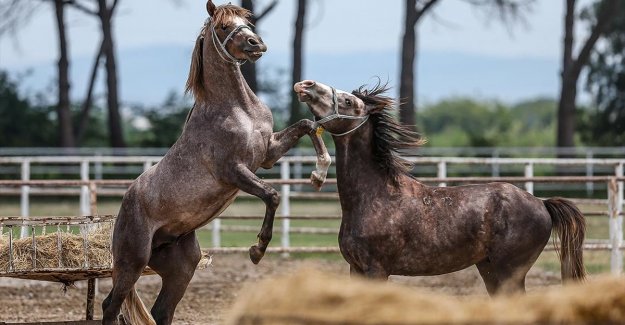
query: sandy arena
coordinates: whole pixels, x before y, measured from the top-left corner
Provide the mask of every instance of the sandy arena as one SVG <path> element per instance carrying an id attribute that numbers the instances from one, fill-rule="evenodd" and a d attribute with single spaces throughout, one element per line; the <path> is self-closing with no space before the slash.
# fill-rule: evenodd
<path id="1" fill-rule="evenodd" d="M 213 255 L 213 264 L 206 269 L 197 271 L 177 309 L 174 324 L 221 324 L 224 317 L 224 313 L 229 310 L 239 291 L 245 283 L 254 282 L 267 277 L 294 272 L 304 266 L 312 266 L 317 269 L 349 276 L 348 264 L 338 257 L 334 259 L 284 259 L 277 255 L 265 257 L 258 265 L 253 265 L 245 255 Z M 82 281 L 64 293 L 62 284 L 54 283 L 0 278 L 0 321 L 8 322 L 23 321 L 55 321 L 83 319 L 86 305 L 86 281 Z M 433 277 L 391 277 L 391 281 L 405 283 L 411 287 L 456 295 L 486 295 L 486 291 L 476 269 L 474 267 L 455 273 Z M 528 291 L 546 286 L 560 285 L 559 274 L 539 270 L 535 268 L 530 271 L 527 280 Z M 159 276 L 145 276 L 138 283 L 138 292 L 149 306 L 156 297 L 160 285 Z M 100 291 L 96 298 L 96 320 L 101 318 L 100 303 L 110 289 L 111 285 L 110 279 L 103 279 L 99 285 Z"/>

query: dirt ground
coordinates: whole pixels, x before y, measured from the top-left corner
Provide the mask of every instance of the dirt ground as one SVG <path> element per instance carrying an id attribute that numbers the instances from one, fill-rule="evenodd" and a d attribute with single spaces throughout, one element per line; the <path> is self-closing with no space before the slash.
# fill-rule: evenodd
<path id="1" fill-rule="evenodd" d="M 349 276 L 348 265 L 341 259 L 290 259 L 277 256 L 266 256 L 259 265 L 253 265 L 245 255 L 215 255 L 211 266 L 204 270 L 197 271 L 177 309 L 174 324 L 219 324 L 242 288 L 253 291 L 253 283 L 265 278 L 294 272 L 303 267 L 308 267 Z M 63 286 L 57 283 L 0 278 L 0 322 L 80 320 L 84 317 L 86 301 L 86 281 L 82 281 L 63 293 Z M 432 277 L 391 277 L 391 281 L 401 283 L 418 289 L 457 295 L 487 295 L 484 286 L 476 269 L 473 267 L 465 270 L 445 275 Z M 547 286 L 560 284 L 559 274 L 532 269 L 527 279 L 528 291 Z M 144 276 L 138 283 L 139 294 L 147 305 L 151 305 L 160 287 L 160 278 L 156 276 Z M 111 279 L 99 280 L 99 292 L 96 298 L 96 319 L 100 319 L 101 315 L 100 303 L 111 288 Z"/>

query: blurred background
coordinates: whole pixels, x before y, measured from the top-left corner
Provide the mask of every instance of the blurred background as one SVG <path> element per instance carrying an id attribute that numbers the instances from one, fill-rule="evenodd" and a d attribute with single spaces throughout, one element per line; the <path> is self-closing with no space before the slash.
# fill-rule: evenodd
<path id="1" fill-rule="evenodd" d="M 625 2 L 616 0 L 417 0 L 393 1 L 345 0 L 241 0 L 233 3 L 252 10 L 256 29 L 270 49 L 256 64 L 245 64 L 242 69 L 250 85 L 273 110 L 276 130 L 310 114 L 293 96 L 292 83 L 304 79 L 317 80 L 345 90 L 376 82 L 378 77 L 392 86 L 391 95 L 403 101 L 400 119 L 429 138 L 428 147 L 616 147 L 625 145 Z M 121 147 L 167 148 L 176 140 L 192 101 L 183 91 L 195 39 L 207 15 L 204 0 L 0 0 L 0 147 Z"/>

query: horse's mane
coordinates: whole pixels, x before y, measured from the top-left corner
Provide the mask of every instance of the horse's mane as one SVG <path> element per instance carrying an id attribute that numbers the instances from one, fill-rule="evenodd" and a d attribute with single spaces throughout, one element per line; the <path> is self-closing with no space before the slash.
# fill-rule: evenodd
<path id="1" fill-rule="evenodd" d="M 185 93 L 191 92 L 197 102 L 201 102 L 206 101 L 207 97 L 203 77 L 203 43 L 208 27 L 206 23 L 202 28 L 196 40 L 195 46 L 192 55 L 190 69 L 186 85 Z M 213 26 L 220 26 L 227 23 L 237 17 L 244 18 L 249 25 L 248 17 L 252 16 L 249 10 L 231 4 L 227 4 L 216 7 L 215 11 L 211 19 Z"/>
<path id="2" fill-rule="evenodd" d="M 382 170 L 386 172 L 391 179 L 394 185 L 397 185 L 401 176 L 408 173 L 412 169 L 413 164 L 399 156 L 399 150 L 405 149 L 418 148 L 427 141 L 418 133 L 405 126 L 401 125 L 392 114 L 396 103 L 394 99 L 383 95 L 389 88 L 387 84 L 381 84 L 379 81 L 373 88 L 367 89 L 364 85 L 353 91 L 352 94 L 359 98 L 367 105 L 372 105 L 378 108 L 375 112 L 371 113 L 369 118 L 372 124 L 373 130 L 373 144 L 372 148 L 373 154 L 375 160 Z"/>

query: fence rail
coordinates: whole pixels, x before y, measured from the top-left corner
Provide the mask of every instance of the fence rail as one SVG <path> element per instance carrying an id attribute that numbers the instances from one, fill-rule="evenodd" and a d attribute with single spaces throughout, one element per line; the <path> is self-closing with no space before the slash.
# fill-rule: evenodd
<path id="1" fill-rule="evenodd" d="M 589 190 L 596 184 L 605 184 L 607 195 L 606 199 L 574 200 L 588 204 L 596 204 L 607 205 L 607 211 L 594 211 L 587 215 L 608 217 L 610 234 L 609 241 L 598 243 L 586 243 L 585 250 L 611 250 L 611 269 L 613 273 L 620 273 L 623 269 L 622 253 L 623 243 L 623 169 L 625 159 L 603 158 L 574 158 L 568 159 L 546 158 L 496 158 L 428 157 L 405 157 L 417 165 L 436 165 L 436 177 L 417 177 L 424 183 L 445 186 L 452 184 L 478 183 L 498 181 L 514 183 L 533 194 L 535 184 L 542 183 L 566 184 L 577 183 L 584 183 Z M 0 157 L 0 165 L 18 165 L 20 170 L 20 179 L 0 180 L 0 193 L 20 194 L 21 217 L 29 216 L 29 200 L 31 194 L 41 193 L 47 189 L 54 189 L 57 194 L 78 194 L 80 198 L 80 210 L 78 214 L 85 216 L 91 215 L 97 200 L 97 196 L 106 193 L 123 193 L 133 180 L 123 179 L 99 179 L 98 170 L 102 170 L 102 164 L 139 164 L 144 171 L 159 161 L 161 157 L 149 156 L 48 156 L 44 157 Z M 290 200 L 295 197 L 337 199 L 336 193 L 316 193 L 292 191 L 292 187 L 308 184 L 309 180 L 301 177 L 302 164 L 313 164 L 317 161 L 315 156 L 286 156 L 279 161 L 279 178 L 268 178 L 263 181 L 280 188 L 281 198 L 280 213 L 276 218 L 282 222 L 278 229 L 282 235 L 281 247 L 271 248 L 270 251 L 286 253 L 293 252 L 338 252 L 338 247 L 317 247 L 295 248 L 290 246 L 290 234 L 295 232 L 316 233 L 336 233 L 336 230 L 320 228 L 315 230 L 308 227 L 290 227 L 290 220 L 337 220 L 340 216 L 299 216 L 291 215 Z M 41 180 L 32 179 L 31 165 L 57 164 L 78 166 L 80 179 L 72 180 L 63 179 Z M 249 248 L 239 248 L 221 247 L 221 233 L 226 230 L 235 231 L 253 231 L 250 227 L 221 225 L 221 220 L 227 219 L 244 220 L 255 219 L 261 216 L 221 216 L 211 223 L 212 240 L 213 247 L 210 252 L 221 253 L 245 251 Z M 448 177 L 448 166 L 459 165 L 486 165 L 492 168 L 491 177 Z M 583 175 L 555 176 L 534 176 L 535 166 L 580 166 L 585 167 Z M 522 166 L 522 176 L 499 176 L 499 167 L 505 165 Z M 608 174 L 598 176 L 593 175 L 597 166 L 612 171 Z M 22 237 L 28 236 L 30 224 L 20 224 Z M 336 179 L 327 179 L 326 185 L 336 184 Z M 4 218 L 4 225 L 11 220 Z"/>

